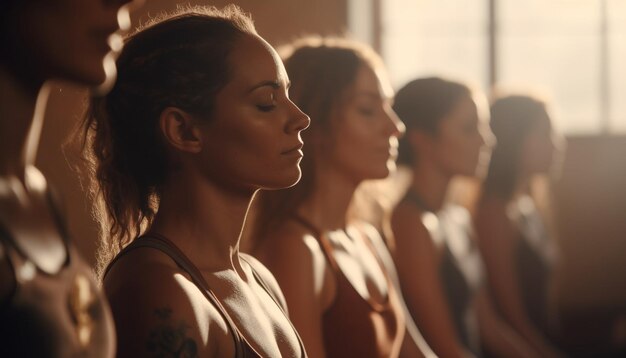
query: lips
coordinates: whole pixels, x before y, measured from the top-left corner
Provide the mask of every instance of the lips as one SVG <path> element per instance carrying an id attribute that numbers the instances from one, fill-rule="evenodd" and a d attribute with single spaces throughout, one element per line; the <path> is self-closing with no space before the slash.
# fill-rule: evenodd
<path id="1" fill-rule="evenodd" d="M 300 142 L 299 143 L 286 150 L 280 153 L 284 155 L 293 154 L 297 152 L 301 152 L 302 147 L 303 149 L 303 144 L 304 143 Z"/>
<path id="2" fill-rule="evenodd" d="M 115 33 L 120 30 L 117 25 L 113 26 L 108 26 L 92 29 L 91 34 L 92 38 L 99 44 L 99 48 L 103 51 L 109 52 L 110 50 L 119 51 L 121 48 L 121 43 L 122 43 L 120 35 Z"/>

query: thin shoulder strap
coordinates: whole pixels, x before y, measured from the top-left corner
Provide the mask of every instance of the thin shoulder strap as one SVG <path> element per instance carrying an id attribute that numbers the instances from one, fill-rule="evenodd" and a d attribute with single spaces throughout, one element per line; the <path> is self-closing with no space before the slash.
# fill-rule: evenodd
<path id="1" fill-rule="evenodd" d="M 334 258 L 333 253 L 333 249 L 325 235 L 323 235 L 321 231 L 307 219 L 295 213 L 292 217 L 293 220 L 305 228 L 311 231 L 315 237 L 321 244 L 322 250 L 326 259 L 330 264 L 332 268 L 335 272 L 340 272 L 340 268 Z"/>
<path id="2" fill-rule="evenodd" d="M 136 239 L 119 253 L 109 264 L 104 272 L 103 279 L 107 275 L 113 265 L 123 256 L 129 252 L 138 248 L 145 247 L 156 249 L 162 252 L 169 257 L 184 271 L 189 275 L 194 283 L 204 295 L 220 312 L 230 329 L 235 343 L 236 357 L 244 357 L 243 339 L 237 327 L 230 317 L 221 303 L 212 291 L 196 266 L 169 240 L 161 235 L 152 233 Z"/>
<path id="3" fill-rule="evenodd" d="M 426 212 L 431 212 L 435 213 L 436 211 L 432 209 L 427 205 L 423 199 L 415 190 L 411 189 L 409 189 L 405 195 L 405 199 L 407 199 L 423 211 Z"/>

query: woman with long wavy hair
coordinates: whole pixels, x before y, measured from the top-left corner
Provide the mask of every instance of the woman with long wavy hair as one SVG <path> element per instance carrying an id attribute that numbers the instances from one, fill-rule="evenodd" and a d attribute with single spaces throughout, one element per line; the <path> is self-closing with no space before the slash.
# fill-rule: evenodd
<path id="1" fill-rule="evenodd" d="M 497 141 L 478 203 L 475 221 L 480 248 L 485 260 L 489 282 L 494 300 L 503 316 L 523 337 L 547 353 L 555 350 L 547 336 L 554 328 L 549 307 L 550 297 L 553 292 L 552 278 L 556 264 L 557 253 L 555 241 L 551 235 L 545 211 L 541 212 L 538 208 L 542 206 L 533 189 L 537 178 L 547 178 L 554 167 L 555 160 L 562 149 L 563 141 L 553 127 L 547 105 L 543 100 L 527 95 L 510 95 L 496 100 L 491 107 L 491 127 Z"/>
<path id="2" fill-rule="evenodd" d="M 257 206 L 253 251 L 273 272 L 282 288 L 292 313 L 291 317 L 311 355 L 317 357 L 397 357 L 401 352 L 408 356 L 420 356 L 430 351 L 413 331 L 408 335 L 402 299 L 394 284 L 396 277 L 390 254 L 378 231 L 370 224 L 350 218 L 349 209 L 356 190 L 366 180 L 386 178 L 394 169 L 398 138 L 405 129 L 391 108 L 393 92 L 385 75 L 383 63 L 369 47 L 343 39 L 304 38 L 285 49 L 285 65 L 292 81 L 292 98 L 312 119 L 311 126 L 304 135 L 303 178 L 298 185 L 284 191 L 261 193 Z"/>

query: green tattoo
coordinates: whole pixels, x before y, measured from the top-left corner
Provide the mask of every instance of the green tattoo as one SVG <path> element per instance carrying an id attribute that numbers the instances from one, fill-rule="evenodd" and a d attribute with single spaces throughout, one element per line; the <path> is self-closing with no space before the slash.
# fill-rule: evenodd
<path id="1" fill-rule="evenodd" d="M 153 357 L 160 358 L 198 358 L 198 350 L 196 342 L 191 338 L 187 337 L 186 332 L 190 327 L 182 320 L 175 325 L 171 319 L 172 309 L 164 306 L 164 308 L 155 310 L 154 313 L 160 321 L 159 325 L 150 332 L 146 347 Z"/>

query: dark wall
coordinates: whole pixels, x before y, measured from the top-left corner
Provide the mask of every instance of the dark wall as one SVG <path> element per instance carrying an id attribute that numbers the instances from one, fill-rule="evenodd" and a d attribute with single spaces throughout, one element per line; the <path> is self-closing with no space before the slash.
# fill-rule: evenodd
<path id="1" fill-rule="evenodd" d="M 90 212 L 90 205 L 87 201 L 76 175 L 70 170 L 61 150 L 61 145 L 83 112 L 86 90 L 63 84 L 59 84 L 54 86 L 47 110 L 37 164 L 64 199 L 69 228 L 79 249 L 90 263 L 94 264 L 98 233 Z M 287 42 L 298 36 L 305 34 L 320 33 L 325 35 L 342 33 L 345 29 L 347 12 L 346 0 L 274 0 L 212 1 L 194 1 L 150 0 L 138 11 L 133 14 L 133 26 L 163 11 L 170 11 L 176 9 L 177 3 L 197 5 L 209 4 L 219 7 L 231 2 L 239 5 L 246 11 L 251 13 L 259 34 L 275 45 Z"/>
<path id="2" fill-rule="evenodd" d="M 564 166 L 562 179 L 556 188 L 557 224 L 562 252 L 562 265 L 558 279 L 559 297 L 558 302 L 563 343 L 573 357 L 623 357 L 626 351 L 626 152 L 626 136 L 571 137 Z M 622 346 L 622 353 L 613 351 L 615 346 Z"/>

